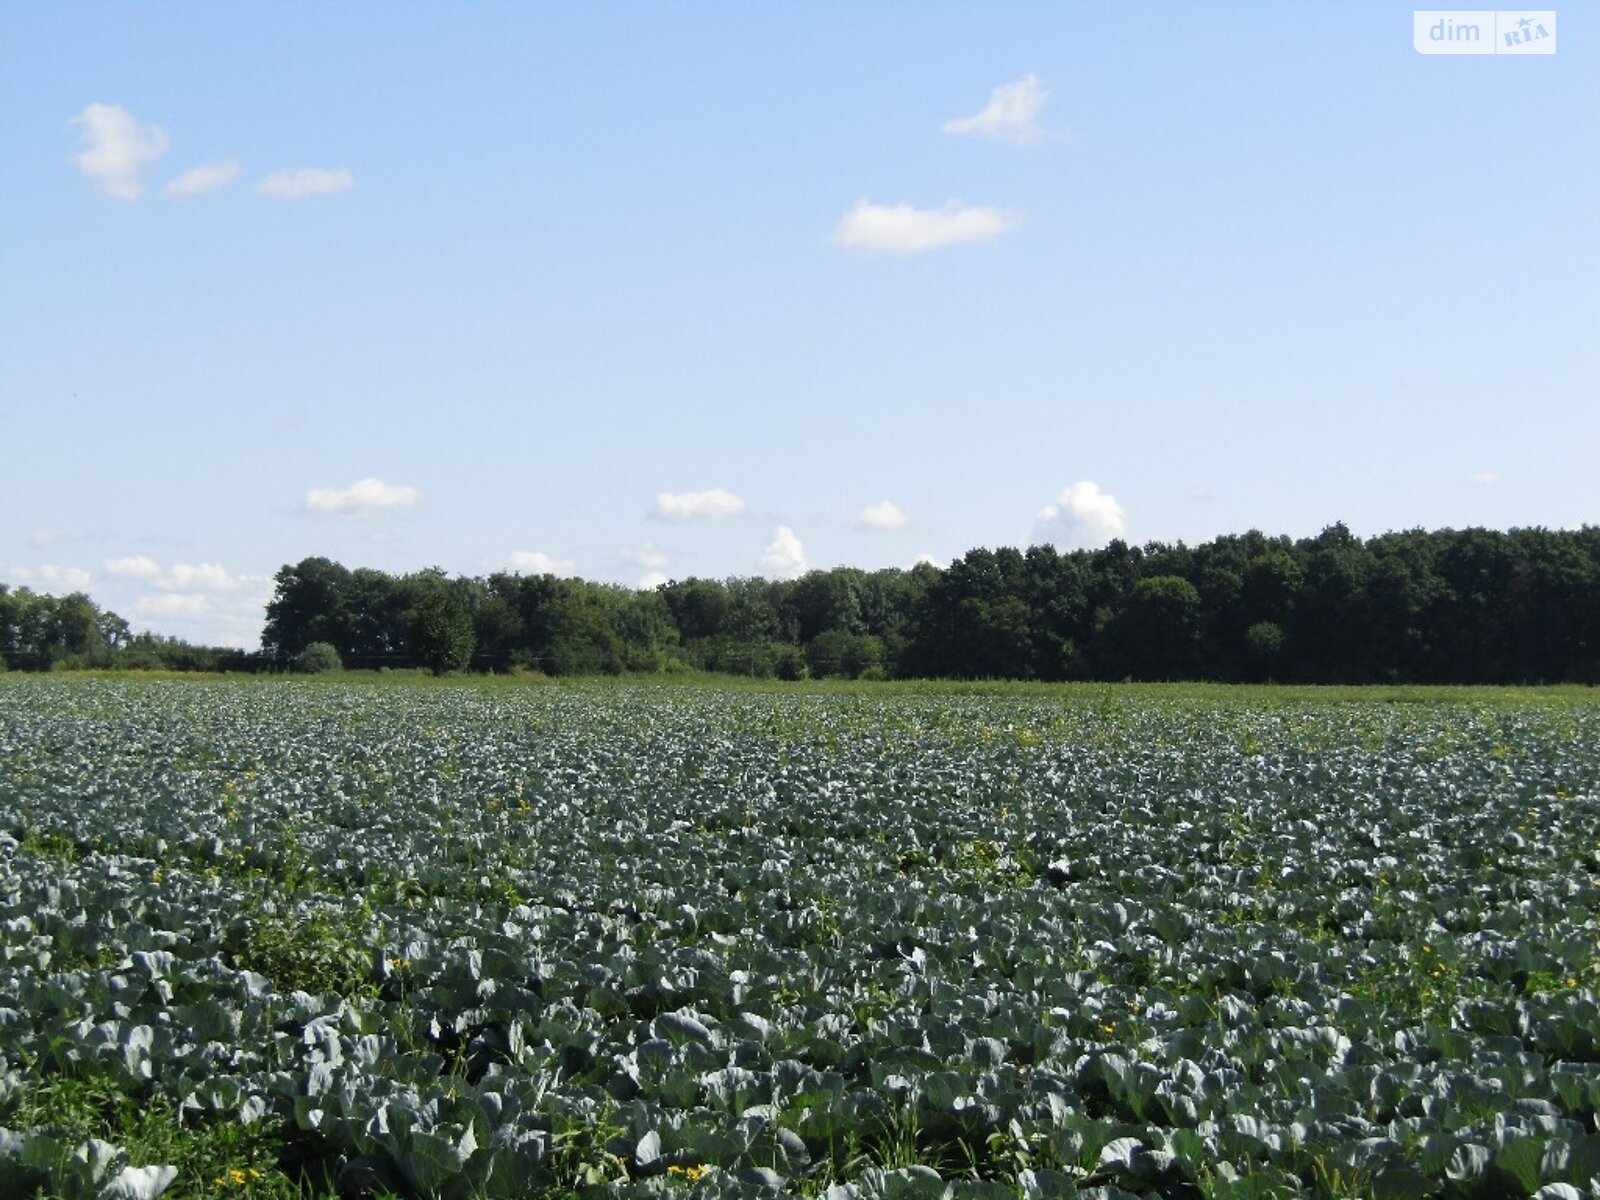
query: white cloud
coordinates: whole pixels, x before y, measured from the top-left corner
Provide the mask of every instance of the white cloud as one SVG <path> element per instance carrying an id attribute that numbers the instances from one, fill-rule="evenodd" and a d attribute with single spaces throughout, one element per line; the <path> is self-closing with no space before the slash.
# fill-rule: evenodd
<path id="1" fill-rule="evenodd" d="M 83 591 L 88 588 L 92 580 L 90 572 L 81 568 L 47 564 L 43 564 L 36 567 L 13 566 L 8 572 L 11 582 L 55 594 Z"/>
<path id="2" fill-rule="evenodd" d="M 544 575 L 569 576 L 576 574 L 575 565 L 571 560 L 556 559 L 540 551 L 516 551 L 509 555 L 506 561 L 507 567 L 512 573 Z"/>
<path id="3" fill-rule="evenodd" d="M 265 575 L 235 574 L 214 563 L 176 564 L 168 572 L 149 582 L 162 591 L 145 591 L 133 597 L 129 607 L 116 600 L 109 606 L 134 619 L 135 628 L 181 638 L 195 644 L 250 649 L 258 647 L 265 608 L 274 591 L 273 579 Z"/>
<path id="4" fill-rule="evenodd" d="M 291 170 L 282 170 L 271 173 L 257 183 L 256 190 L 260 194 L 277 198 L 303 198 L 329 195 L 348 190 L 355 186 L 355 176 L 347 169 L 330 170 L 317 168 L 300 168 Z"/>
<path id="5" fill-rule="evenodd" d="M 669 576 L 659 571 L 651 571 L 641 577 L 636 586 L 638 590 L 650 591 L 660 586 L 670 582 Z"/>
<path id="6" fill-rule="evenodd" d="M 942 124 L 943 132 L 956 135 L 973 135 L 1014 142 L 1027 142 L 1037 140 L 1043 132 L 1038 125 L 1038 118 L 1048 93 L 1036 76 L 1029 74 L 1021 79 L 995 87 L 985 108 L 974 116 L 949 120 Z"/>
<path id="7" fill-rule="evenodd" d="M 698 492 L 658 493 L 650 515 L 659 519 L 680 522 L 698 519 L 722 519 L 736 515 L 743 511 L 745 504 L 741 497 L 718 487 Z"/>
<path id="8" fill-rule="evenodd" d="M 110 196 L 126 200 L 135 200 L 145 191 L 139 175 L 146 165 L 163 155 L 168 150 L 169 140 L 165 131 L 154 125 L 141 123 L 121 106 L 94 103 L 87 106 L 71 123 L 81 128 L 84 147 L 75 157 L 80 170 Z"/>
<path id="9" fill-rule="evenodd" d="M 36 547 L 42 547 L 56 544 L 62 541 L 64 536 L 60 531 L 42 528 L 34 531 L 29 538 L 30 544 Z"/>
<path id="10" fill-rule="evenodd" d="M 214 563 L 191 564 L 179 563 L 173 566 L 166 576 L 157 581 L 157 586 L 172 591 L 227 592 L 235 590 L 241 581 L 232 577 L 222 565 Z"/>
<path id="11" fill-rule="evenodd" d="M 662 552 L 652 543 L 646 543 L 622 546 L 617 553 L 623 561 L 636 565 L 656 570 L 666 566 L 670 561 L 669 556 Z"/>
<path id="12" fill-rule="evenodd" d="M 142 595 L 135 601 L 134 610 L 139 616 L 174 618 L 196 618 L 208 615 L 210 607 L 209 597 L 202 593 L 174 593 Z"/>
<path id="13" fill-rule="evenodd" d="M 103 564 L 105 571 L 112 577 L 130 579 L 152 579 L 160 574 L 159 565 L 153 560 L 145 556 L 131 556 L 105 560 Z"/>
<path id="14" fill-rule="evenodd" d="M 1491 486 L 1497 484 L 1500 478 L 1497 472 L 1492 470 L 1480 470 L 1469 475 L 1467 481 L 1470 485 L 1481 487 Z"/>
<path id="15" fill-rule="evenodd" d="M 1054 503 L 1047 506 L 1038 514 L 1036 536 L 1066 549 L 1098 547 L 1125 534 L 1126 520 L 1124 511 L 1115 498 L 1091 481 L 1078 481 L 1064 489 Z"/>
<path id="16" fill-rule="evenodd" d="M 237 161 L 197 165 L 167 183 L 164 190 L 169 197 L 182 198 L 213 190 L 224 186 L 233 181 L 240 169 Z"/>
<path id="17" fill-rule="evenodd" d="M 864 506 L 856 515 L 852 525 L 859 529 L 886 530 L 902 529 L 909 524 L 909 516 L 891 501 L 885 500 L 877 504 Z"/>
<path id="18" fill-rule="evenodd" d="M 794 578 L 805 573 L 808 567 L 802 542 L 788 525 L 779 525 L 774 529 L 771 537 L 764 547 L 759 564 L 760 570 L 765 574 L 779 578 Z"/>
<path id="19" fill-rule="evenodd" d="M 919 565 L 926 564 L 936 567 L 942 568 L 942 562 L 930 553 L 925 552 L 918 555 L 916 559 L 909 565 L 908 569 L 913 569 Z"/>
<path id="20" fill-rule="evenodd" d="M 875 253 L 908 256 L 959 244 L 989 241 L 1015 228 L 1019 220 L 1014 214 L 994 207 L 966 206 L 954 200 L 937 209 L 921 209 L 908 205 L 876 205 L 863 198 L 842 218 L 833 235 L 834 241 L 844 247 Z"/>
<path id="21" fill-rule="evenodd" d="M 305 507 L 308 512 L 319 515 L 336 516 L 371 517 L 386 512 L 410 508 L 417 502 L 421 494 L 416 487 L 389 484 L 370 476 L 344 488 L 331 487 L 310 489 L 306 494 Z"/>
<path id="22" fill-rule="evenodd" d="M 80 591 L 88 587 L 93 579 L 89 571 L 81 568 L 48 564 L 44 564 L 34 567 L 14 566 L 9 573 L 14 582 L 53 593 Z"/>

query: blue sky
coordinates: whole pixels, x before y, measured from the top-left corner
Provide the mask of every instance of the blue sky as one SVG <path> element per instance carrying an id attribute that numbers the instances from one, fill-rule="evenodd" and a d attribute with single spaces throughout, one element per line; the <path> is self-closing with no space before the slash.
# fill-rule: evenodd
<path id="1" fill-rule="evenodd" d="M 310 554 L 392 570 L 554 569 L 617 582 L 943 562 L 977 545 L 1202 539 L 1253 528 L 1306 536 L 1339 519 L 1363 535 L 1419 526 L 1575 526 L 1600 520 L 1600 83 L 1592 8 L 1560 9 L 1556 55 L 1424 56 L 1413 51 L 1411 7 L 1321 4 L 202 4 L 0 5 L 0 580 L 57 592 L 81 587 L 143 628 L 228 644 L 254 644 L 273 571 Z"/>

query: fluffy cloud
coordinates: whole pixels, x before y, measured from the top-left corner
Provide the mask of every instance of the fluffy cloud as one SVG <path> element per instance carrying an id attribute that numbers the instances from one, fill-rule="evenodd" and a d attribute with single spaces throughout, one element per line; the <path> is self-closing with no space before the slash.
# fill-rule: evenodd
<path id="1" fill-rule="evenodd" d="M 103 566 L 106 573 L 116 579 L 143 581 L 168 592 L 219 594 L 236 592 L 245 587 L 261 588 L 269 582 L 264 576 L 234 575 L 219 563 L 175 563 L 165 573 L 156 561 L 146 556 L 129 556 L 105 560 Z"/>
<path id="2" fill-rule="evenodd" d="M 638 590 L 649 591 L 670 582 L 669 576 L 659 571 L 652 571 L 645 574 L 638 582 L 636 586 Z"/>
<path id="3" fill-rule="evenodd" d="M 1493 486 L 1499 482 L 1499 476 L 1497 472 L 1492 470 L 1480 470 L 1468 476 L 1467 482 L 1473 486 L 1482 487 Z"/>
<path id="4" fill-rule="evenodd" d="M 235 161 L 197 165 L 167 183 L 164 190 L 169 197 L 182 198 L 213 190 L 225 186 L 235 178 L 239 171 L 239 164 Z"/>
<path id="5" fill-rule="evenodd" d="M 305 510 L 310 513 L 325 516 L 372 517 L 387 512 L 411 508 L 420 498 L 421 492 L 415 487 L 389 484 L 370 476 L 344 488 L 331 487 L 311 489 L 305 494 Z"/>
<path id="6" fill-rule="evenodd" d="M 1018 222 L 1015 215 L 999 208 L 963 205 L 953 200 L 940 208 L 921 209 L 908 205 L 876 205 L 863 198 L 842 219 L 833 234 L 834 241 L 844 247 L 872 253 L 909 256 L 959 244 L 989 241 L 1015 228 Z"/>
<path id="7" fill-rule="evenodd" d="M 104 597 L 112 609 L 132 617 L 136 628 L 179 637 L 197 644 L 252 649 L 259 645 L 265 606 L 274 594 L 273 580 L 266 575 L 236 574 L 216 563 L 178 563 L 150 578 L 145 566 L 149 559 L 115 560 L 135 565 L 139 574 L 125 577 L 137 579 L 144 589 L 125 598 L 114 595 Z"/>
<path id="8" fill-rule="evenodd" d="M 808 566 L 802 542 L 788 525 L 778 525 L 763 549 L 758 568 L 765 574 L 779 578 L 794 578 L 806 572 Z"/>
<path id="9" fill-rule="evenodd" d="M 10 582 L 54 594 L 70 593 L 87 589 L 92 581 L 90 572 L 81 568 L 51 564 L 43 564 L 35 567 L 13 566 L 8 573 Z"/>
<path id="10" fill-rule="evenodd" d="M 131 556 L 105 560 L 103 564 L 104 570 L 112 577 L 126 579 L 153 579 L 160 574 L 159 565 L 153 560 L 145 556 Z"/>
<path id="11" fill-rule="evenodd" d="M 42 547 L 56 544 L 62 541 L 64 535 L 56 530 L 42 528 L 34 531 L 29 538 L 30 544 L 35 547 Z"/>
<path id="12" fill-rule="evenodd" d="M 244 580 L 234 578 L 221 564 L 211 563 L 194 564 L 178 563 L 173 565 L 168 574 L 157 581 L 157 586 L 171 591 L 228 592 L 236 590 Z"/>
<path id="13" fill-rule="evenodd" d="M 93 103 L 70 122 L 80 128 L 84 148 L 75 157 L 80 170 L 108 195 L 130 201 L 138 198 L 145 190 L 140 175 L 145 166 L 162 156 L 168 150 L 169 140 L 165 131 L 154 125 L 142 123 L 121 106 Z"/>
<path id="14" fill-rule="evenodd" d="M 277 198 L 304 198 L 328 195 L 348 190 L 355 186 L 355 176 L 347 169 L 330 170 L 315 168 L 300 168 L 291 170 L 282 170 L 269 174 L 257 183 L 256 190 L 260 194 Z"/>
<path id="15" fill-rule="evenodd" d="M 515 551 L 506 559 L 508 569 L 514 573 L 523 574 L 570 576 L 575 574 L 575 564 L 569 560 L 556 559 L 540 551 Z"/>
<path id="16" fill-rule="evenodd" d="M 883 530 L 892 530 L 904 528 L 909 524 L 909 516 L 891 501 L 885 500 L 880 503 L 866 506 L 859 510 L 853 522 L 854 527 L 860 529 Z"/>
<path id="17" fill-rule="evenodd" d="M 1021 79 L 995 87 L 985 108 L 974 116 L 945 121 L 942 126 L 943 132 L 956 135 L 973 135 L 1014 142 L 1034 141 L 1042 135 L 1037 121 L 1048 93 L 1036 76 L 1029 74 Z"/>
<path id="18" fill-rule="evenodd" d="M 620 547 L 618 552 L 619 558 L 628 563 L 656 570 L 666 566 L 670 560 L 668 556 L 660 551 L 653 543 L 644 543 Z"/>
<path id="19" fill-rule="evenodd" d="M 210 598 L 202 593 L 174 593 L 143 595 L 135 601 L 134 610 L 140 617 L 171 618 L 198 618 L 208 615 L 210 608 Z"/>
<path id="20" fill-rule="evenodd" d="M 1053 543 L 1064 549 L 1100 547 L 1112 539 L 1124 536 L 1126 528 L 1125 512 L 1115 498 L 1091 481 L 1078 481 L 1064 489 L 1055 502 L 1047 506 L 1038 514 L 1036 535 L 1039 540 Z"/>
<path id="21" fill-rule="evenodd" d="M 659 519 L 678 522 L 700 519 L 723 519 L 737 515 L 743 511 L 746 503 L 738 496 L 719 487 L 700 492 L 658 493 L 650 514 Z"/>

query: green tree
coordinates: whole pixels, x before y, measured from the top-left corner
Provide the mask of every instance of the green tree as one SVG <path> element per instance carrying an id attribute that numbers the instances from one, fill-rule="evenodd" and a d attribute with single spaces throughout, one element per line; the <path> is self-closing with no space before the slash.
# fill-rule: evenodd
<path id="1" fill-rule="evenodd" d="M 377 667 L 385 665 L 405 653 L 408 643 L 408 615 L 414 600 L 401 581 L 384 572 L 368 568 L 358 568 L 347 575 L 339 586 L 336 601 L 343 615 L 336 625 L 331 622 L 326 628 L 342 630 L 347 644 L 334 647 L 351 666 Z"/>
<path id="2" fill-rule="evenodd" d="M 864 572 L 850 568 L 836 568 L 828 571 L 816 570 L 808 572 L 792 583 L 789 593 L 789 601 L 796 619 L 798 641 L 808 643 L 824 632 L 855 634 L 865 632 L 859 595 L 865 576 Z"/>
<path id="3" fill-rule="evenodd" d="M 717 581 L 691 577 L 685 580 L 671 582 L 661 590 L 682 638 L 687 641 L 710 637 L 727 632 L 730 603 L 727 589 Z"/>
<path id="4" fill-rule="evenodd" d="M 1375 673 L 1375 654 L 1368 648 L 1368 615 L 1360 607 L 1373 559 L 1366 543 L 1354 537 L 1342 522 L 1326 528 L 1316 538 L 1300 543 L 1306 553 L 1303 585 L 1296 598 L 1294 617 L 1289 626 L 1293 676 L 1318 682 L 1368 682 Z"/>
<path id="5" fill-rule="evenodd" d="M 267 606 L 262 642 L 265 653 L 290 660 L 313 641 L 325 641 L 334 645 L 342 657 L 350 657 L 356 650 L 347 612 L 350 595 L 351 575 L 346 568 L 324 557 L 309 557 L 295 565 L 282 567 L 275 577 L 276 587 L 274 596 Z"/>
<path id="6" fill-rule="evenodd" d="M 109 663 L 111 655 L 105 640 L 102 625 L 103 615 L 95 604 L 84 593 L 73 593 L 54 600 L 50 636 L 52 661 L 64 661 L 71 666 L 103 666 Z"/>
<path id="7" fill-rule="evenodd" d="M 1034 615 L 1028 603 L 1029 578 L 1023 554 L 1010 546 L 994 551 L 983 548 L 972 549 L 932 582 L 918 603 L 917 627 L 905 659 L 916 674 L 973 678 L 1034 678 Z"/>
<path id="8" fill-rule="evenodd" d="M 0 585 L 0 655 L 12 669 L 47 670 L 55 666 L 104 666 L 112 664 L 114 648 L 125 638 L 128 624 L 114 613 L 102 612 L 86 595 L 76 592 L 60 598 L 34 592 L 25 586 L 11 591 Z"/>
<path id="9" fill-rule="evenodd" d="M 1286 642 L 1286 636 L 1281 626 L 1269 621 L 1262 621 L 1251 625 L 1246 632 L 1245 641 L 1247 659 L 1256 680 L 1271 680 L 1279 668 Z"/>
<path id="10" fill-rule="evenodd" d="M 1192 678 L 1197 667 L 1202 599 L 1195 586 L 1181 576 L 1153 575 L 1139 580 L 1134 586 L 1118 622 L 1118 636 L 1125 662 L 1133 676 L 1144 679 L 1173 679 Z"/>
<path id="11" fill-rule="evenodd" d="M 411 650 L 417 661 L 437 675 L 467 668 L 476 644 L 471 615 L 465 603 L 448 587 L 441 586 L 431 590 L 417 605 L 411 621 Z"/>
<path id="12" fill-rule="evenodd" d="M 551 636 L 547 657 L 548 667 L 554 675 L 620 674 L 625 668 L 624 649 L 615 624 L 614 597 L 600 586 L 579 581 L 574 580 L 554 606 L 551 616 Z"/>
<path id="13" fill-rule="evenodd" d="M 1285 550 L 1274 550 L 1251 557 L 1243 577 L 1243 603 L 1245 612 L 1252 623 L 1267 621 L 1282 624 L 1293 606 L 1303 583 L 1303 572 L 1299 563 Z"/>

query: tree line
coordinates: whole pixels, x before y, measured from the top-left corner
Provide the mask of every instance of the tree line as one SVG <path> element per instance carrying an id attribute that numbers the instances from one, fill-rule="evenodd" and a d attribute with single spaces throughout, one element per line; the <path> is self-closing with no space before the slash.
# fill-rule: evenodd
<path id="1" fill-rule="evenodd" d="M 0 669 L 31 671 L 104 668 L 217 671 L 226 664 L 243 665 L 243 656 L 224 648 L 193 645 L 180 639 L 146 632 L 133 633 L 127 621 L 112 611 L 102 609 L 82 591 L 58 597 L 21 587 L 14 590 L 0 582 Z"/>
<path id="2" fill-rule="evenodd" d="M 315 642 L 330 646 L 346 666 L 424 665 L 433 669 L 531 670 L 560 675 L 692 669 L 769 677 L 903 677 L 957 678 L 1490 683 L 1600 680 L 1600 528 L 1412 531 L 1358 539 L 1342 523 L 1300 540 L 1251 532 L 1196 545 L 1111 543 L 1103 549 L 1062 552 L 1051 546 L 971 550 L 945 568 L 814 570 L 794 580 L 689 578 L 646 591 L 570 578 L 505 574 L 450 579 L 439 569 L 398 576 L 312 558 L 278 571 L 262 650 L 271 661 L 290 661 Z"/>
<path id="3" fill-rule="evenodd" d="M 81 594 L 57 598 L 0 585 L 0 660 L 15 670 L 60 666 L 157 666 L 181 669 L 408 668 L 581 675 L 698 670 L 765 677 L 1088 679 L 1437 683 L 1600 682 L 1600 528 L 1411 531 L 1359 539 L 1340 523 L 1302 540 L 1250 531 L 1197 545 L 1113 542 L 1101 549 L 1063 552 L 1051 546 L 972 550 L 944 568 L 817 570 L 793 580 L 689 578 L 646 590 L 547 575 L 450 576 L 437 568 L 398 575 L 311 557 L 277 571 L 259 654 L 246 655 L 138 633 Z"/>

